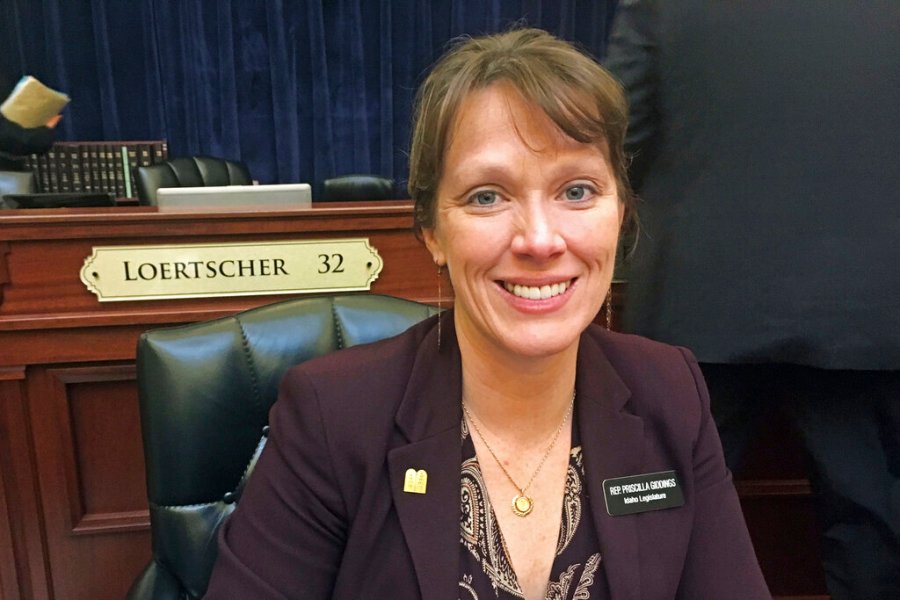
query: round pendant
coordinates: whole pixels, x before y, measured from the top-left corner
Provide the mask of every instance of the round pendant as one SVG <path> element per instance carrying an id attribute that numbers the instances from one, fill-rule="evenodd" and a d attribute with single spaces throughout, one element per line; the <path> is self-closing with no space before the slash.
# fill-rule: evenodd
<path id="1" fill-rule="evenodd" d="M 529 497 L 523 494 L 519 494 L 512 499 L 512 510 L 514 514 L 520 517 L 524 517 L 528 515 L 532 512 L 534 505 L 533 500 Z"/>

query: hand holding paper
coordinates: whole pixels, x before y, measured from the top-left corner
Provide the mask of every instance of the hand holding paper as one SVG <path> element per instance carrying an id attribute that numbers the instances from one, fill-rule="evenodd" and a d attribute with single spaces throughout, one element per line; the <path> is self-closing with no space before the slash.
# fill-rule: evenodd
<path id="1" fill-rule="evenodd" d="M 26 76 L 21 79 L 7 99 L 0 106 L 0 113 L 9 120 L 25 128 L 31 128 L 43 126 L 54 127 L 59 119 L 53 120 L 71 99 L 66 94 L 56 91 L 46 86 L 32 76 Z"/>

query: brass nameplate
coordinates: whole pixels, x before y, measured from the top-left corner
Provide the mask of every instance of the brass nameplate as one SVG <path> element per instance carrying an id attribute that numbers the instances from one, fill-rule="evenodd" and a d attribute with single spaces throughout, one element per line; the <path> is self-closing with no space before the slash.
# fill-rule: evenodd
<path id="1" fill-rule="evenodd" d="M 94 246 L 92 255 L 86 258 L 80 276 L 89 291 L 95 294 L 100 302 L 258 295 L 359 291 L 368 290 L 382 270 L 383 262 L 377 250 L 371 246 L 366 237 L 321 240 L 242 243 L 126 246 Z"/>

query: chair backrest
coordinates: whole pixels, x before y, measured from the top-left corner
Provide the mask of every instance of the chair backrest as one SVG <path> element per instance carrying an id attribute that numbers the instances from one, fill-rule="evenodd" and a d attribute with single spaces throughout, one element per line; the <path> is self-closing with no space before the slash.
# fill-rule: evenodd
<path id="1" fill-rule="evenodd" d="M 349 295 L 291 300 L 257 308 L 216 320 L 146 332 L 139 339 L 137 353 L 138 387 L 154 558 L 128 591 L 129 600 L 197 599 L 204 594 L 216 555 L 216 534 L 221 523 L 233 510 L 265 444 L 269 409 L 275 400 L 280 379 L 287 367 L 338 349 L 390 337 L 438 311 L 434 307 L 405 300 L 376 295 Z"/>
<path id="2" fill-rule="evenodd" d="M 138 167 L 133 171 L 140 205 L 157 205 L 157 189 L 167 187 L 195 187 L 251 184 L 252 180 L 247 166 L 242 163 L 218 158 L 203 156 L 172 159 L 156 165 Z"/>
<path id="3" fill-rule="evenodd" d="M 393 179 L 372 175 L 346 175 L 324 180 L 323 191 L 320 201 L 347 201 L 370 200 L 387 200 L 396 198 Z"/>

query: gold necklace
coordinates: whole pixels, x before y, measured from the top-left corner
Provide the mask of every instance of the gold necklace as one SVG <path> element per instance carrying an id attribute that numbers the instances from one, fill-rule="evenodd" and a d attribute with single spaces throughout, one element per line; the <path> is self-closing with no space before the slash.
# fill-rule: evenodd
<path id="1" fill-rule="evenodd" d="M 531 485 L 540 471 L 559 437 L 562 430 L 573 411 L 575 396 L 574 391 L 572 399 L 564 417 L 554 434 L 552 439 L 543 456 L 528 482 L 524 487 L 517 484 L 490 446 L 472 414 L 463 400 L 462 405 L 463 409 L 474 430 L 478 435 L 482 442 L 507 478 L 519 492 L 512 500 L 512 512 L 518 517 L 527 517 L 534 509 L 534 500 L 525 493 Z"/>

